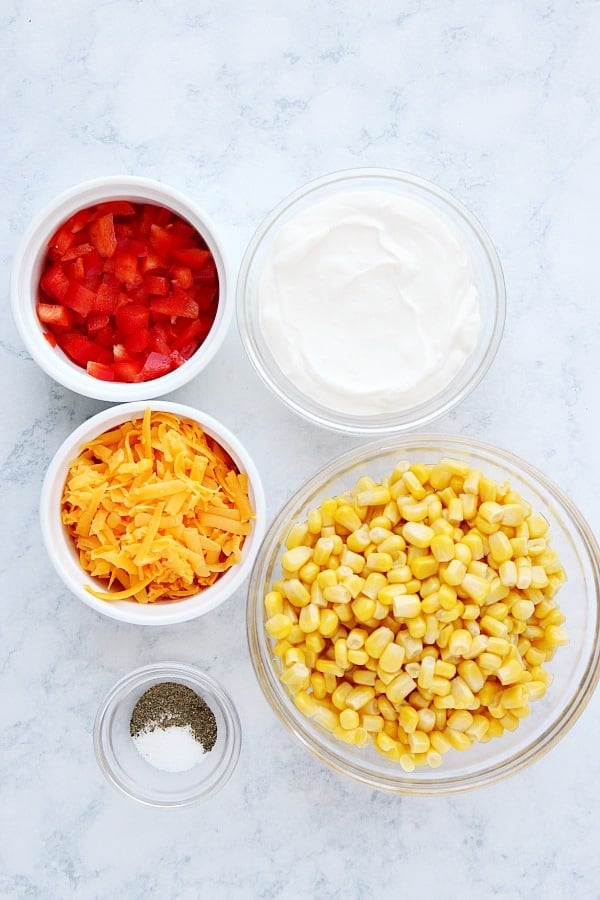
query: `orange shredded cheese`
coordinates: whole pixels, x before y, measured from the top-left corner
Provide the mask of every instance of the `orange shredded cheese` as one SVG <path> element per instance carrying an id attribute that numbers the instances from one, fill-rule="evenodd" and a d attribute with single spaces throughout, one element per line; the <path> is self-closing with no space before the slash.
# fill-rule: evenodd
<path id="1" fill-rule="evenodd" d="M 227 453 L 216 441 L 206 435 L 198 423 L 168 413 L 146 410 L 143 418 L 123 423 L 87 443 L 70 466 L 62 495 L 62 519 L 76 547 L 83 569 L 106 585 L 106 590 L 87 589 L 99 599 L 131 599 L 144 603 L 184 598 L 212 585 L 227 569 L 239 562 L 245 538 L 251 531 L 254 512 L 249 498 L 247 475 L 240 473 Z"/>

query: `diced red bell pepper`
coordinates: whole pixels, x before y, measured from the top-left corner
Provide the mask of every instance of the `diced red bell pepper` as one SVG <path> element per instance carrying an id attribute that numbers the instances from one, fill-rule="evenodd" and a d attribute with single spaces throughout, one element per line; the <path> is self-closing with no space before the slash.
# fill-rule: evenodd
<path id="1" fill-rule="evenodd" d="M 101 202 L 96 208 L 96 215 L 101 216 L 108 214 L 110 214 L 116 217 L 125 217 L 134 216 L 136 212 L 135 207 L 128 201 L 120 200 Z"/>
<path id="2" fill-rule="evenodd" d="M 124 335 L 129 335 L 142 328 L 147 327 L 150 313 L 149 309 L 139 304 L 129 303 L 117 309 L 116 314 L 116 323 L 118 331 Z"/>
<path id="3" fill-rule="evenodd" d="M 87 243 L 76 245 L 71 248 L 63 255 L 62 260 L 63 263 L 75 260 L 77 258 L 85 255 L 89 253 L 94 249 L 91 244 Z"/>
<path id="4" fill-rule="evenodd" d="M 78 211 L 70 218 L 66 224 L 72 233 L 76 234 L 84 229 L 92 220 L 95 214 L 94 209 L 92 208 L 85 208 Z"/>
<path id="5" fill-rule="evenodd" d="M 52 347 L 56 347 L 57 345 L 57 341 L 53 333 L 51 332 L 44 332 L 43 335 L 44 337 Z"/>
<path id="6" fill-rule="evenodd" d="M 82 316 L 87 317 L 93 308 L 96 295 L 91 291 L 82 285 L 73 281 L 70 285 L 63 299 L 64 304 L 77 312 Z"/>
<path id="7" fill-rule="evenodd" d="M 78 211 L 57 230 L 50 243 L 40 284 L 39 301 L 40 321 L 48 327 L 47 338 L 55 341 L 74 362 L 89 369 L 93 377 L 131 381 L 139 381 L 159 377 L 180 365 L 194 353 L 208 334 L 217 311 L 219 285 L 215 262 L 204 240 L 188 222 L 166 208 L 116 199 Z"/>
<path id="8" fill-rule="evenodd" d="M 142 362 L 134 360 L 124 360 L 122 361 L 115 361 L 112 367 L 115 375 L 115 380 L 129 383 L 141 381 L 140 374 L 142 367 Z"/>
<path id="9" fill-rule="evenodd" d="M 141 277 L 138 272 L 137 257 L 130 252 L 118 249 L 115 255 L 115 267 L 114 272 L 117 279 L 123 284 L 133 286 L 141 283 Z"/>
<path id="10" fill-rule="evenodd" d="M 40 285 L 43 291 L 50 297 L 58 301 L 63 300 L 69 288 L 69 281 L 61 265 L 59 264 L 53 264 L 43 274 L 40 281 Z"/>
<path id="11" fill-rule="evenodd" d="M 107 326 L 110 320 L 110 316 L 105 313 L 93 313 L 87 317 L 87 330 L 88 334 L 92 334 Z"/>
<path id="12" fill-rule="evenodd" d="M 147 275 L 145 278 L 145 286 L 148 294 L 151 294 L 157 296 L 166 296 L 169 292 L 169 281 L 164 277 L 153 275 Z"/>
<path id="13" fill-rule="evenodd" d="M 142 326 L 129 334 L 125 335 L 123 341 L 125 347 L 128 352 L 133 355 L 139 354 L 149 349 L 150 343 L 150 329 L 146 326 Z"/>
<path id="14" fill-rule="evenodd" d="M 174 280 L 178 285 L 178 286 L 184 290 L 190 290 L 193 286 L 194 278 L 191 269 L 186 266 L 173 266 L 172 271 L 172 276 Z"/>
<path id="15" fill-rule="evenodd" d="M 70 221 L 66 221 L 55 233 L 50 240 L 48 246 L 57 254 L 61 257 L 75 244 L 75 237 L 70 225 Z"/>
<path id="16" fill-rule="evenodd" d="M 85 279 L 85 270 L 83 260 L 81 257 L 77 257 L 74 261 L 69 264 L 67 269 L 70 280 L 74 280 L 78 282 L 83 283 Z"/>
<path id="17" fill-rule="evenodd" d="M 93 309 L 95 313 L 103 313 L 112 314 L 116 310 L 120 295 L 120 290 L 117 280 L 106 279 L 98 289 L 94 303 Z"/>
<path id="18" fill-rule="evenodd" d="M 165 328 L 161 324 L 156 324 L 150 330 L 148 347 L 149 349 L 165 355 L 169 354 L 171 348 L 167 336 Z"/>
<path id="19" fill-rule="evenodd" d="M 40 321 L 45 324 L 52 325 L 53 328 L 68 330 L 72 328 L 73 322 L 73 318 L 69 309 L 62 305 L 56 304 L 48 304 L 40 302 L 37 305 L 37 314 Z"/>
<path id="20" fill-rule="evenodd" d="M 198 303 L 188 293 L 181 291 L 176 294 L 174 290 L 170 297 L 152 299 L 150 305 L 152 312 L 164 315 L 194 319 L 198 317 L 199 311 Z"/>
<path id="21" fill-rule="evenodd" d="M 115 381 L 115 372 L 112 364 L 104 364 L 91 360 L 87 362 L 86 368 L 87 372 L 94 377 L 104 381 L 113 382 Z"/>
<path id="22" fill-rule="evenodd" d="M 103 260 L 98 251 L 92 248 L 91 252 L 85 255 L 83 259 L 86 279 L 100 276 L 103 271 Z"/>
<path id="23" fill-rule="evenodd" d="M 88 338 L 76 332 L 69 332 L 62 335 L 57 335 L 57 341 L 59 345 L 68 356 L 75 362 L 85 368 L 90 360 L 108 365 L 112 363 L 112 353 L 107 349 L 100 346 L 96 343 Z"/>
<path id="24" fill-rule="evenodd" d="M 182 248 L 173 250 L 173 257 L 178 261 L 189 267 L 194 272 L 199 272 L 209 264 L 212 260 L 212 255 L 209 251 L 196 248 Z"/>
<path id="25" fill-rule="evenodd" d="M 109 323 L 95 332 L 91 336 L 96 343 L 112 352 L 114 346 L 115 336 L 115 331 L 113 325 Z"/>
<path id="26" fill-rule="evenodd" d="M 113 215 L 109 213 L 100 217 L 92 222 L 89 229 L 91 242 L 100 255 L 105 258 L 111 258 L 117 249 L 117 240 L 114 227 Z"/>
<path id="27" fill-rule="evenodd" d="M 141 380 L 150 380 L 161 376 L 168 373 L 172 369 L 173 365 L 169 355 L 161 354 L 153 351 L 148 354 L 140 373 Z"/>
<path id="28" fill-rule="evenodd" d="M 145 274 L 151 272 L 154 274 L 166 274 L 168 269 L 166 259 L 151 248 L 150 248 L 147 256 L 140 258 L 139 263 L 140 270 Z"/>

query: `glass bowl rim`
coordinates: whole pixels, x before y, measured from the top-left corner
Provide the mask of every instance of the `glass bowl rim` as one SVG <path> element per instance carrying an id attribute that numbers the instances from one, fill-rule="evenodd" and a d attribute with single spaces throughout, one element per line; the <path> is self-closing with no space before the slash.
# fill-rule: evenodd
<path id="1" fill-rule="evenodd" d="M 465 399 L 481 382 L 495 359 L 502 339 L 506 315 L 506 288 L 501 262 L 495 246 L 486 230 L 475 215 L 460 201 L 449 192 L 429 180 L 405 171 L 382 167 L 359 167 L 335 171 L 309 181 L 286 196 L 275 205 L 259 224 L 245 250 L 238 272 L 236 290 L 236 318 L 243 345 L 252 366 L 269 389 L 284 403 L 302 417 L 322 427 L 339 432 L 374 437 L 408 432 L 426 425 L 445 414 Z M 352 183 L 365 179 L 381 179 L 408 185 L 434 197 L 448 207 L 462 220 L 479 244 L 487 262 L 494 284 L 494 322 L 487 344 L 478 345 L 473 352 L 480 360 L 469 380 L 440 405 L 436 405 L 436 396 L 405 413 L 406 420 L 390 424 L 392 415 L 367 417 L 342 414 L 312 406 L 309 397 L 304 403 L 289 395 L 285 389 L 287 378 L 268 366 L 263 359 L 259 342 L 254 339 L 249 323 L 248 280 L 258 250 L 280 218 L 297 203 L 306 197 L 332 185 L 347 183 L 350 190 Z"/>
<path id="2" fill-rule="evenodd" d="M 312 755 L 340 774 L 347 775 L 374 788 L 400 794 L 435 795 L 454 793 L 495 783 L 523 769 L 547 753 L 571 728 L 584 710 L 600 679 L 600 548 L 588 523 L 576 506 L 562 490 L 542 472 L 520 457 L 502 448 L 482 441 L 444 433 L 418 433 L 420 434 L 390 436 L 347 451 L 327 463 L 306 480 L 282 505 L 264 536 L 249 579 L 246 615 L 246 634 L 253 668 L 261 689 L 271 708 L 286 727 Z M 403 451 L 421 444 L 439 445 L 439 451 L 471 450 L 509 464 L 543 487 L 571 516 L 593 572 L 596 600 L 596 632 L 592 652 L 579 684 L 572 691 L 564 718 L 550 723 L 526 752 L 507 756 L 502 762 L 465 775 L 433 778 L 427 782 L 416 780 L 400 769 L 397 776 L 370 774 L 368 766 L 350 762 L 343 755 L 340 741 L 340 754 L 335 754 L 312 735 L 309 720 L 281 699 L 287 696 L 272 668 L 264 658 L 259 637 L 260 603 L 265 590 L 260 575 L 281 542 L 282 531 L 290 522 L 295 509 L 333 478 L 363 460 L 366 465 L 379 454 L 397 450 L 400 458 Z"/>
<path id="3" fill-rule="evenodd" d="M 224 786 L 234 772 L 240 756 L 242 737 L 241 724 L 237 710 L 229 695 L 213 677 L 191 665 L 169 660 L 142 666 L 130 671 L 120 678 L 105 695 L 98 708 L 93 725 L 93 740 L 95 756 L 99 767 L 108 782 L 124 795 L 147 806 L 167 808 L 188 807 L 207 799 Z M 208 789 L 202 789 L 202 783 L 187 797 L 178 801 L 156 800 L 140 796 L 129 790 L 117 776 L 110 765 L 104 750 L 104 726 L 107 716 L 117 702 L 126 696 L 125 692 L 144 685 L 156 683 L 156 676 L 166 679 L 179 677 L 185 678 L 206 692 L 206 696 L 215 701 L 226 723 L 228 738 L 223 747 L 223 759 L 228 757 L 226 765 L 218 777 Z"/>

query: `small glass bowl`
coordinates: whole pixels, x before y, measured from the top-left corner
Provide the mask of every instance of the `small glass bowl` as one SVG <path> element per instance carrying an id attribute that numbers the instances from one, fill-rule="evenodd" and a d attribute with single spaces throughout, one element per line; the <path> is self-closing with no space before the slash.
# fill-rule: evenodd
<path id="1" fill-rule="evenodd" d="M 165 662 L 153 664 L 134 670 L 119 681 L 102 701 L 95 719 L 93 737 L 95 753 L 100 769 L 111 784 L 126 795 L 144 804 L 160 807 L 180 807 L 189 806 L 206 799 L 223 787 L 233 773 L 239 758 L 241 743 L 241 727 L 237 712 L 230 698 L 215 680 L 194 667 L 176 662 Z M 140 755 L 130 734 L 130 719 L 136 703 L 145 691 L 160 682 L 174 682 L 187 686 L 201 696 L 214 713 L 217 725 L 217 739 L 214 746 L 197 765 L 184 772 L 168 772 L 154 767 Z"/>
<path id="2" fill-rule="evenodd" d="M 518 771 L 538 759 L 563 737 L 582 712 L 600 678 L 600 551 L 591 530 L 569 498 L 539 471 L 510 452 L 474 441 L 451 436 L 425 435 L 384 439 L 341 455 L 316 473 L 285 504 L 267 532 L 253 568 L 248 592 L 247 633 L 253 666 L 265 696 L 282 722 L 308 751 L 335 770 L 376 788 L 399 793 L 432 794 L 448 793 L 489 784 Z M 569 578 L 557 594 L 558 603 L 565 615 L 569 644 L 559 647 L 547 667 L 554 678 L 544 698 L 531 703 L 531 714 L 521 720 L 516 730 L 461 752 L 452 750 L 445 754 L 440 768 L 417 767 L 411 774 L 370 747 L 360 749 L 341 742 L 298 710 L 279 677 L 280 662 L 265 631 L 264 594 L 281 575 L 280 558 L 291 523 L 305 520 L 308 511 L 327 497 L 336 496 L 353 487 L 360 476 L 368 475 L 376 479 L 389 474 L 399 459 L 432 464 L 443 457 L 460 458 L 499 482 L 507 478 L 514 489 L 549 521 L 551 542 Z"/>
<path id="3" fill-rule="evenodd" d="M 103 177 L 79 184 L 59 195 L 39 213 L 27 230 L 16 252 L 11 273 L 11 303 L 13 318 L 25 346 L 37 364 L 54 380 L 73 391 L 87 397 L 113 402 L 127 402 L 164 395 L 187 384 L 207 366 L 222 345 L 230 324 L 233 309 L 229 270 L 221 239 L 209 215 L 182 193 L 164 183 L 142 177 L 121 175 Z M 191 224 L 205 241 L 214 258 L 219 280 L 219 300 L 215 319 L 204 342 L 184 364 L 162 376 L 141 383 L 109 382 L 93 377 L 83 368 L 70 360 L 60 347 L 52 347 L 44 335 L 44 329 L 37 316 L 36 307 L 41 272 L 48 248 L 48 242 L 59 226 L 79 210 L 110 200 L 128 200 L 134 203 L 146 203 L 167 208 Z"/>
<path id="4" fill-rule="evenodd" d="M 399 433 L 421 426 L 446 413 L 468 395 L 481 381 L 495 357 L 503 332 L 506 302 L 504 280 L 498 255 L 489 237 L 477 219 L 450 194 L 424 179 L 399 171 L 374 168 L 360 168 L 330 174 L 310 182 L 283 200 L 264 220 L 249 243 L 238 276 L 236 305 L 239 330 L 250 361 L 269 388 L 285 403 L 299 414 L 322 426 L 346 433 L 369 434 Z M 299 212 L 326 198 L 348 192 L 368 190 L 385 191 L 421 201 L 449 221 L 460 234 L 470 253 L 475 284 L 478 291 L 481 323 L 476 347 L 456 377 L 437 395 L 417 405 L 389 413 L 373 415 L 353 415 L 335 410 L 302 392 L 282 371 L 275 359 L 261 329 L 258 287 L 265 259 L 281 226 L 297 216 Z"/>
<path id="5" fill-rule="evenodd" d="M 46 472 L 40 497 L 40 522 L 43 540 L 50 559 L 61 580 L 77 598 L 103 616 L 138 625 L 161 626 L 180 623 L 206 614 L 230 598 L 248 576 L 266 526 L 266 501 L 260 476 L 251 456 L 240 440 L 219 421 L 191 406 L 159 400 L 125 404 L 107 408 L 84 422 L 69 435 L 57 450 Z M 141 419 L 147 407 L 155 411 L 161 411 L 194 421 L 228 453 L 240 471 L 248 474 L 249 494 L 255 515 L 252 530 L 244 542 L 240 561 L 219 577 L 215 583 L 193 595 L 177 600 L 152 603 L 139 603 L 131 599 L 106 601 L 91 594 L 86 587 L 104 590 L 105 586 L 83 570 L 74 544 L 62 522 L 61 511 L 62 495 L 70 464 L 77 456 L 83 445 L 107 431 L 129 420 Z"/>

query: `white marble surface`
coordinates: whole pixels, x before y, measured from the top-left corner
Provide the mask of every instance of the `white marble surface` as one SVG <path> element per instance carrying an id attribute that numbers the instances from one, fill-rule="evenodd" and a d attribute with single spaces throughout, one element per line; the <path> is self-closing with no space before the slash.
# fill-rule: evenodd
<path id="1" fill-rule="evenodd" d="M 2 574 L 0 896 L 43 898 L 373 898 L 385 896 L 594 900 L 600 896 L 600 697 L 597 693 L 574 728 L 553 751 L 529 770 L 494 787 L 448 798 L 395 797 L 340 779 L 297 747 L 268 708 L 252 673 L 244 634 L 244 591 L 204 620 L 161 630 L 142 630 L 98 617 L 62 589 L 43 551 L 37 520 L 38 495 L 46 464 L 67 432 L 104 405 L 74 396 L 44 376 L 24 351 L 9 315 L 7 286 L 12 254 L 31 217 L 60 190 L 93 176 L 123 172 L 157 177 L 187 192 L 219 222 L 235 266 L 260 219 L 279 199 L 309 178 L 359 164 L 400 168 L 434 180 L 466 203 L 490 231 L 503 263 L 509 295 L 505 339 L 487 379 L 459 409 L 435 424 L 435 430 L 466 434 L 507 447 L 537 465 L 569 493 L 597 532 L 600 526 L 598 441 L 598 276 L 600 101 L 597 50 L 600 43 L 600 3 L 580 0 L 479 3 L 406 0 L 402 2 L 208 3 L 203 0 L 4 0 L 0 6 L 0 173 L 4 214 L 0 219 L 2 282 L 0 373 L 3 388 L 0 469 L 3 505 L 0 567 Z M 150 810 L 122 797 L 105 782 L 94 760 L 90 733 L 98 702 L 116 679 L 134 666 L 168 657 L 198 665 L 219 679 L 237 702 L 245 734 L 239 767 L 223 792 L 202 806 L 183 811 Z M 203 376 L 173 396 L 222 418 L 247 443 L 264 475 L 270 514 L 317 465 L 358 442 L 308 425 L 284 409 L 254 376 L 233 326 L 222 351 Z"/>

